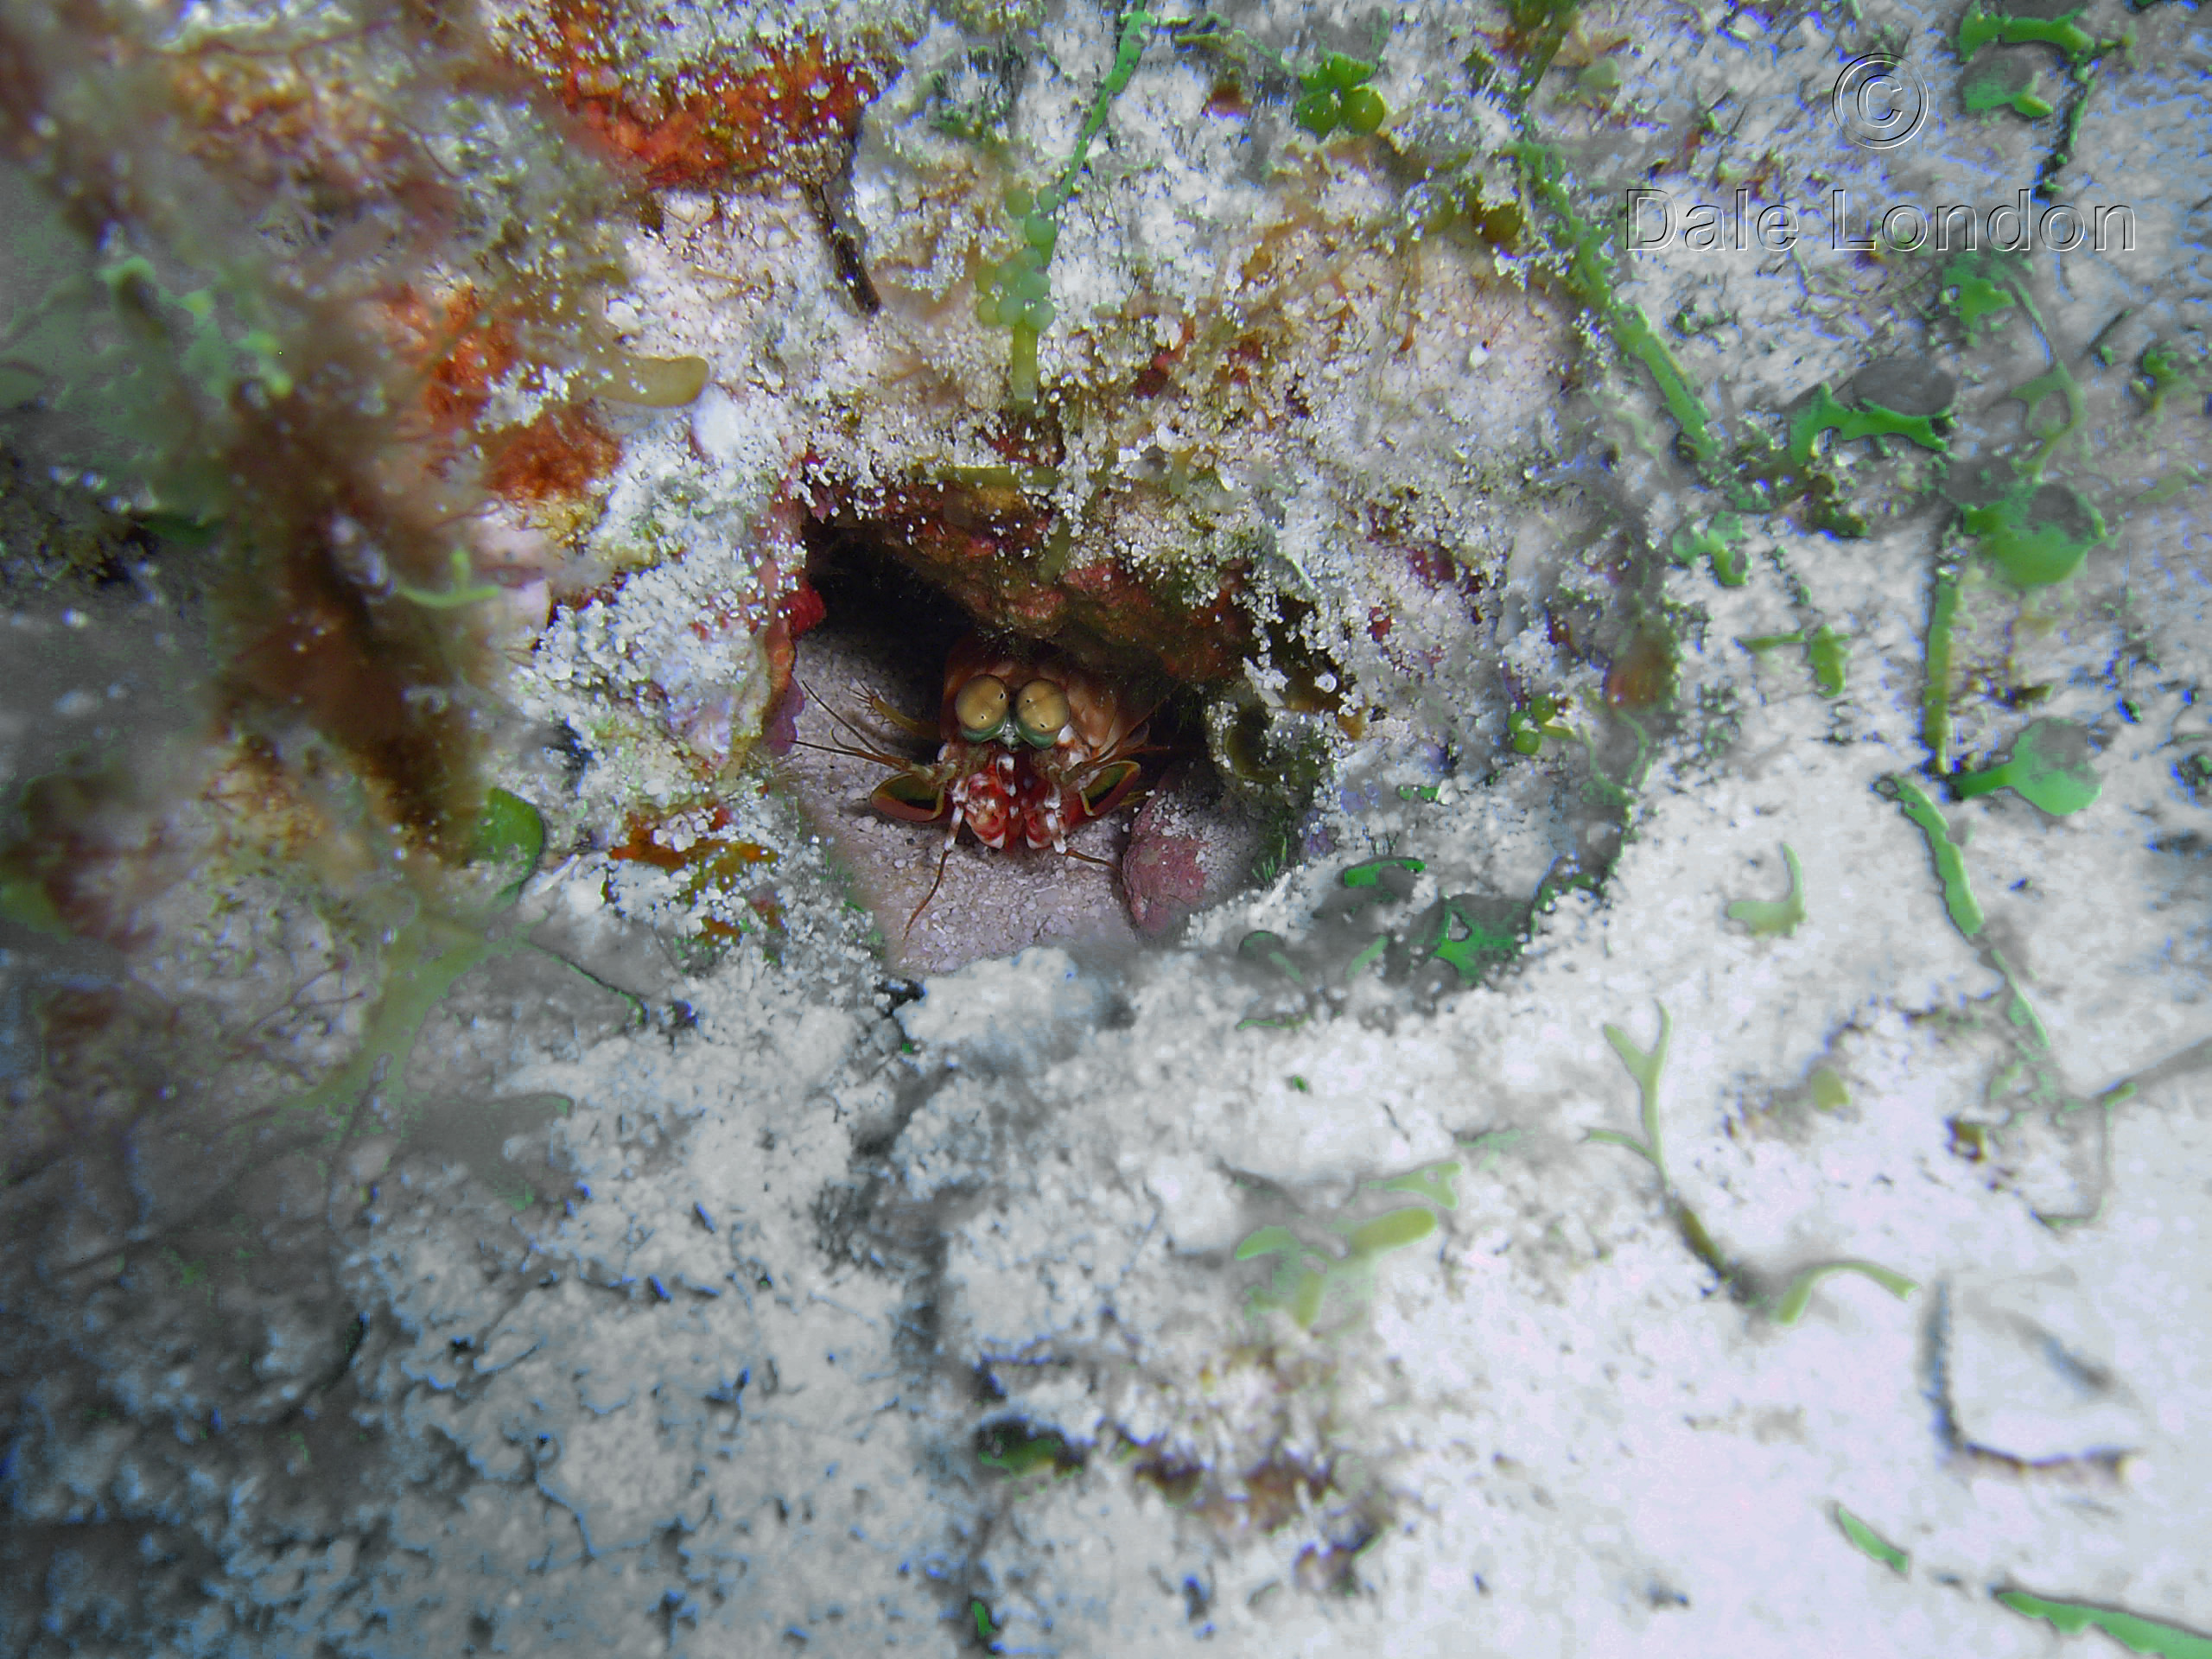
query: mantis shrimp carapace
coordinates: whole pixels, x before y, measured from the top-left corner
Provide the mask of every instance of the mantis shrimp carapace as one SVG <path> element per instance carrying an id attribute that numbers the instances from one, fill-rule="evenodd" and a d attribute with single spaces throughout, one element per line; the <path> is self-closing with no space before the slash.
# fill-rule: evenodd
<path id="1" fill-rule="evenodd" d="M 885 817 L 918 823 L 946 823 L 949 826 L 935 880 L 907 922 L 909 931 L 940 888 L 951 853 L 963 826 L 982 845 L 1001 851 L 1024 846 L 1110 867 L 1109 861 L 1072 849 L 1068 838 L 1082 826 L 1128 804 L 1141 774 L 1137 755 L 1147 752 L 1147 717 L 1126 709 L 1112 684 L 1053 651 L 995 645 L 969 634 L 949 652 L 936 728 L 870 698 L 874 714 L 917 738 L 937 737 L 941 744 L 934 761 L 912 761 L 871 748 L 836 746 L 840 751 L 896 769 L 870 793 L 870 804 Z M 840 717 L 839 722 L 856 739 L 862 735 Z"/>

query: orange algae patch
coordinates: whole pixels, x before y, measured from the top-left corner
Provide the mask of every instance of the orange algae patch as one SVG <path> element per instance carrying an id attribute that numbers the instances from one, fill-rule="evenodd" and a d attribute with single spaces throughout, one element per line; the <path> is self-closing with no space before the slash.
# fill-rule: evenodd
<path id="1" fill-rule="evenodd" d="M 213 46 L 168 54 L 168 89 L 178 118 L 170 129 L 194 155 L 267 191 L 295 190 L 323 202 L 365 200 L 388 191 L 413 194 L 423 207 L 450 205 L 453 191 L 424 165 L 423 145 L 394 113 L 343 80 L 339 67 L 345 60 L 302 42 L 287 49 L 239 49 Z"/>
<path id="2" fill-rule="evenodd" d="M 569 401 L 548 405 L 527 424 L 487 432 L 481 424 L 495 384 L 526 359 L 512 321 L 486 315 L 474 289 L 463 287 L 438 306 L 410 292 L 391 303 L 389 315 L 403 351 L 423 365 L 419 403 L 439 453 L 449 458 L 472 440 L 480 448 L 485 489 L 508 501 L 527 504 L 582 496 L 593 481 L 611 473 L 620 458 L 620 446 L 586 404 Z"/>
<path id="3" fill-rule="evenodd" d="M 492 386 L 521 359 L 512 327 L 502 320 L 484 316 L 480 299 L 472 289 L 464 288 L 448 297 L 440 311 L 411 294 L 395 307 L 395 319 L 410 337 L 416 354 L 427 359 L 427 377 L 421 400 L 425 412 L 442 432 L 474 426 L 488 403 Z"/>
<path id="4" fill-rule="evenodd" d="M 620 458 L 620 446 L 586 408 L 568 404 L 548 409 L 534 421 L 486 444 L 485 486 L 505 499 L 532 502 L 583 494 L 593 480 L 611 472 Z"/>
<path id="5" fill-rule="evenodd" d="M 638 861 L 667 872 L 690 871 L 692 890 L 709 883 L 729 880 L 753 866 L 777 861 L 778 854 L 753 842 L 719 835 L 734 822 L 727 810 L 717 806 L 707 815 L 705 831 L 680 849 L 662 837 L 669 832 L 668 822 L 656 823 L 639 814 L 629 819 L 626 841 L 610 849 L 608 856 L 619 861 Z"/>
<path id="6" fill-rule="evenodd" d="M 626 21 L 608 0 L 555 0 L 543 22 L 527 28 L 518 41 L 521 61 L 550 83 L 556 94 L 609 151 L 639 167 L 648 184 L 663 188 L 775 178 L 817 188 L 842 173 L 866 107 L 894 73 L 888 67 L 808 38 L 761 48 L 752 65 L 709 60 L 649 75 L 623 66 L 621 47 Z"/>
<path id="7" fill-rule="evenodd" d="M 639 814 L 629 818 L 626 840 L 608 850 L 608 856 L 616 861 L 640 863 L 682 877 L 682 899 L 688 903 L 711 891 L 729 900 L 740 898 L 760 925 L 773 932 L 783 932 L 786 918 L 775 893 L 765 884 L 745 887 L 748 871 L 778 861 L 778 853 L 756 842 L 728 835 L 734 821 L 727 809 L 717 806 L 702 812 L 695 809 L 656 822 Z M 744 916 L 726 913 L 704 918 L 700 930 L 703 938 L 721 942 L 734 940 L 756 929 Z M 675 845 L 686 833 L 692 837 L 686 845 Z"/>

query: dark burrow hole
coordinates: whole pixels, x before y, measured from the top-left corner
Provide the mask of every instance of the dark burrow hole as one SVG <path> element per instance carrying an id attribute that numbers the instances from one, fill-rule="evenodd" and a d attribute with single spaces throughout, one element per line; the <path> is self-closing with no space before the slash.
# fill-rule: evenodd
<path id="1" fill-rule="evenodd" d="M 904 972 L 936 972 L 1042 942 L 1128 945 L 1166 932 L 1157 897 L 1129 892 L 1126 855 L 1147 801 L 1158 800 L 1147 825 L 1166 824 L 1173 857 L 1141 862 L 1138 887 L 1166 868 L 1169 882 L 1182 879 L 1174 858 L 1236 861 L 1237 886 L 1252 861 L 1243 851 L 1223 853 L 1250 810 L 1230 798 L 1207 752 L 1205 690 L 1180 683 L 1127 641 L 1108 641 L 1067 615 L 1035 636 L 979 626 L 967 607 L 915 567 L 902 541 L 912 527 L 857 518 L 804 524 L 808 580 L 822 601 L 823 619 L 796 642 L 797 700 L 782 774 L 790 791 L 832 849 L 854 895 L 875 918 L 892 967 Z M 985 848 L 966 831 L 947 857 L 948 817 L 910 823 L 876 808 L 870 794 L 902 777 L 925 812 L 928 788 L 906 770 L 935 761 L 948 656 L 971 632 L 1018 656 L 1055 653 L 1080 665 L 1147 723 L 1147 742 L 1134 756 L 1141 770 L 1128 798 L 1067 836 L 1068 850 Z"/>
<path id="2" fill-rule="evenodd" d="M 880 694 L 901 709 L 934 720 L 945 658 L 954 645 L 976 626 L 954 601 L 876 547 L 868 531 L 809 521 L 803 535 L 808 551 L 807 578 L 823 601 L 825 614 L 817 631 L 823 639 L 840 639 L 880 671 L 886 680 Z"/>
<path id="3" fill-rule="evenodd" d="M 810 520 L 802 528 L 808 580 L 823 601 L 824 615 L 814 633 L 862 658 L 882 677 L 876 693 L 903 711 L 935 723 L 947 658 L 955 645 L 972 632 L 1017 652 L 1057 652 L 1112 681 L 1123 700 L 1150 710 L 1151 739 L 1179 761 L 1205 761 L 1201 694 L 1127 648 L 1100 640 L 1077 627 L 1060 627 L 1036 636 L 980 624 L 957 600 L 900 560 L 875 526 Z M 930 746 L 916 742 L 915 753 Z"/>

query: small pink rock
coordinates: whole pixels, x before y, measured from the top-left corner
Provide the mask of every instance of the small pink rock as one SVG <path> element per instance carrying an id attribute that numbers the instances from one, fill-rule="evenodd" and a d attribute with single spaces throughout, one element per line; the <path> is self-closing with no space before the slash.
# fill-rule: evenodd
<path id="1" fill-rule="evenodd" d="M 772 708 L 765 721 L 762 736 L 764 745 L 770 753 L 779 758 L 788 754 L 797 743 L 797 717 L 805 705 L 804 694 L 795 678 Z"/>
<path id="2" fill-rule="evenodd" d="M 1247 812 L 1226 798 L 1216 783 L 1185 766 L 1172 770 L 1154 790 L 1137 815 L 1122 863 L 1122 889 L 1131 919 L 1141 934 L 1157 938 L 1193 913 L 1230 896 L 1242 886 L 1258 846 L 1258 827 Z"/>
<path id="3" fill-rule="evenodd" d="M 1147 836 L 1141 812 L 1122 869 L 1132 919 L 1140 931 L 1148 936 L 1160 934 L 1201 906 L 1205 899 L 1206 884 L 1201 861 L 1205 843 L 1196 836 Z"/>

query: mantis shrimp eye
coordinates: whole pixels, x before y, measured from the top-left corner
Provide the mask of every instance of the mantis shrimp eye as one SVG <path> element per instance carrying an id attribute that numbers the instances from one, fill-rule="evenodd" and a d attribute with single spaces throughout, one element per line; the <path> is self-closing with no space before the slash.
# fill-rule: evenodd
<path id="1" fill-rule="evenodd" d="M 964 738 L 970 742 L 983 742 L 999 734 L 1003 725 L 1009 701 L 1009 692 L 1005 683 L 995 676 L 980 675 L 964 683 L 954 699 L 954 711 Z"/>
<path id="2" fill-rule="evenodd" d="M 1038 677 L 1025 684 L 1014 701 L 1014 720 L 1020 734 L 1028 743 L 1041 749 L 1055 744 L 1070 717 L 1070 706 L 1064 688 L 1052 681 Z"/>

